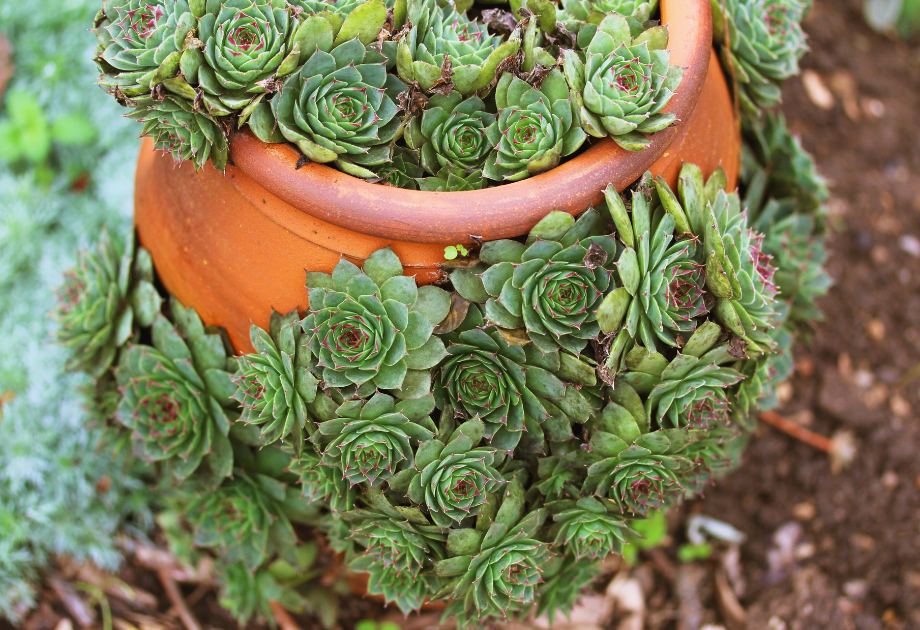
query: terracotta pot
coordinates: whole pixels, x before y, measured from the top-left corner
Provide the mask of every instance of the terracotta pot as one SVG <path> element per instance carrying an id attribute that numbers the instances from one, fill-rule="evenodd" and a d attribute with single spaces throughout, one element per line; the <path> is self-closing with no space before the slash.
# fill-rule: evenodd
<path id="1" fill-rule="evenodd" d="M 707 175 L 722 164 L 733 188 L 739 167 L 740 134 L 727 85 L 711 47 L 712 26 L 709 0 L 661 0 L 663 20 L 670 28 L 671 63 L 686 68 L 681 85 L 665 110 L 676 114 L 680 122 L 652 136 L 651 146 L 638 153 L 625 152 L 609 139 L 599 141 L 576 157 L 546 173 L 523 181 L 479 191 L 444 193 L 410 191 L 372 184 L 313 162 L 296 170 L 299 154 L 291 145 L 267 145 L 245 132 L 231 137 L 231 165 L 224 176 L 209 165 L 197 173 L 189 162 L 175 166 L 171 157 L 154 152 L 150 139 L 143 143 L 136 177 L 135 218 L 142 245 L 150 251 L 164 286 L 185 305 L 194 307 L 206 323 L 226 327 L 236 350 L 250 352 L 249 323 L 267 328 L 272 307 L 281 313 L 308 307 L 308 294 L 304 286 L 305 270 L 329 272 L 342 256 L 360 265 L 372 251 L 389 245 L 403 262 L 405 274 L 415 275 L 421 284 L 436 281 L 446 245 L 521 236 L 553 209 L 577 214 L 602 201 L 602 191 L 609 182 L 622 191 L 647 171 L 663 175 L 674 184 L 683 160 L 697 163 Z"/>

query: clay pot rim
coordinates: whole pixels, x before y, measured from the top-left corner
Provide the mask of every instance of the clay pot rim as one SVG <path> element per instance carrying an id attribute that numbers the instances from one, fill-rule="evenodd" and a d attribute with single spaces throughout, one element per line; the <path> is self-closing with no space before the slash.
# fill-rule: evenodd
<path id="1" fill-rule="evenodd" d="M 685 67 L 683 81 L 663 111 L 675 114 L 678 120 L 668 128 L 652 135 L 650 147 L 636 153 L 620 149 L 609 137 L 601 139 L 579 155 L 542 174 L 521 181 L 476 191 L 448 192 L 413 191 L 370 183 L 322 164 L 308 163 L 297 169 L 301 154 L 292 144 L 265 144 L 248 131 L 231 133 L 229 176 L 236 169 L 299 211 L 345 229 L 393 240 L 448 244 L 513 237 L 526 232 L 551 210 L 562 210 L 576 214 L 601 201 L 601 192 L 609 182 L 621 191 L 641 177 L 681 135 L 683 123 L 690 120 L 706 79 L 711 54 L 712 20 L 710 0 L 661 0 L 662 21 L 670 26 L 671 63 Z"/>

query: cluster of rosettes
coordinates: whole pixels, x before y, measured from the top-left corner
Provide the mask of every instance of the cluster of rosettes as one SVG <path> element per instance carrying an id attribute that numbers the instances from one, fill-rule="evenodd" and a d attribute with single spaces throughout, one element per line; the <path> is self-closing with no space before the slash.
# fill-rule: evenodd
<path id="1" fill-rule="evenodd" d="M 95 21 L 100 85 L 122 104 L 133 108 L 128 116 L 144 123 L 143 134 L 154 138 L 156 147 L 201 168 L 209 159 L 221 171 L 227 164 L 229 131 L 247 126 L 264 142 L 293 142 L 310 161 L 329 164 L 347 173 L 393 186 L 427 190 L 467 190 L 516 181 L 551 169 L 580 148 L 588 136 L 609 137 L 628 150 L 639 151 L 650 143 L 649 135 L 670 125 L 675 117 L 663 111 L 681 80 L 682 69 L 668 64 L 668 30 L 650 19 L 658 2 L 625 1 L 537 3 L 531 8 L 490 9 L 486 22 L 470 18 L 454 4 L 427 0 L 375 0 L 336 2 L 298 0 L 106 0 Z"/>
<path id="2" fill-rule="evenodd" d="M 369 591 L 408 611 L 442 598 L 461 622 L 520 614 L 534 606 L 550 615 L 571 605 L 601 556 L 618 552 L 631 535 L 631 522 L 701 490 L 726 467 L 750 415 L 770 401 L 773 382 L 788 373 L 787 303 L 779 302 L 773 267 L 736 194 L 726 192 L 721 170 L 706 181 L 697 167 L 686 165 L 676 194 L 663 180 L 646 177 L 632 190 L 629 205 L 610 187 L 605 204 L 576 218 L 558 211 L 545 217 L 525 239 L 485 242 L 478 252 L 446 268 L 448 284 L 418 287 L 389 248 L 375 252 L 359 266 L 342 259 L 331 274 L 308 272 L 309 312 L 273 313 L 269 330 L 252 327 L 253 353 L 232 357 L 221 334 L 173 299 L 164 311 L 143 318 L 151 343 L 116 344 L 117 422 L 131 430 L 136 452 L 161 465 L 166 476 L 184 487 L 195 507 L 186 509 L 198 545 L 220 552 L 227 580 L 246 580 L 226 587 L 233 592 L 258 587 L 277 595 L 276 574 L 258 577 L 275 558 L 293 564 L 300 546 L 293 523 L 321 527 L 352 570 L 369 573 Z M 128 304 L 121 273 L 107 272 L 85 293 L 107 295 L 114 318 Z M 267 605 L 256 596 L 248 596 L 241 617 Z M 115 335 L 111 326 L 100 328 L 99 339 Z"/>

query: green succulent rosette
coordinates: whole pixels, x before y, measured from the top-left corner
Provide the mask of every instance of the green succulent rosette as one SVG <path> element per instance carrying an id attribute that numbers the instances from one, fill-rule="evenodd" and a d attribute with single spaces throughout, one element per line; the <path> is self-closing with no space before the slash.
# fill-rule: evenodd
<path id="1" fill-rule="evenodd" d="M 672 347 L 681 344 L 684 337 L 696 329 L 697 319 L 708 311 L 705 299 L 705 268 L 695 260 L 697 247 L 693 239 L 673 242 L 676 224 L 674 217 L 660 209 L 652 212 L 652 196 L 640 188 L 633 192 L 630 212 L 615 188 L 609 185 L 605 192 L 608 207 L 624 246 L 616 265 L 621 287 L 607 294 L 598 312 L 601 331 L 606 334 L 615 332 L 622 326 L 630 338 L 642 343 L 648 348 L 655 348 L 660 342 Z"/>
<path id="2" fill-rule="evenodd" d="M 352 537 L 365 546 L 365 556 L 372 559 L 371 566 L 389 569 L 397 574 L 405 573 L 411 576 L 418 576 L 420 571 L 432 561 L 443 558 L 445 554 L 444 547 L 447 537 L 437 526 L 423 525 L 407 520 L 404 515 L 397 513 L 395 517 L 381 515 L 364 523 L 352 530 Z M 354 569 L 362 563 L 354 563 L 350 568 Z"/>
<path id="3" fill-rule="evenodd" d="M 321 456 L 311 448 L 306 448 L 300 456 L 292 460 L 288 470 L 298 477 L 298 484 L 301 489 L 301 497 L 311 504 L 318 501 L 326 502 L 330 510 L 334 512 L 347 511 L 353 509 L 356 499 L 357 491 L 337 467 L 321 465 Z"/>
<path id="4" fill-rule="evenodd" d="M 533 481 L 533 485 L 528 498 L 534 493 L 538 493 L 547 502 L 552 502 L 578 495 L 585 477 L 580 467 L 573 465 L 565 455 L 578 448 L 580 444 L 575 440 L 551 444 L 551 454 L 538 460 L 537 477 Z"/>
<path id="5" fill-rule="evenodd" d="M 170 95 L 161 100 L 146 97 L 138 98 L 133 101 L 136 108 L 125 117 L 141 122 L 144 126 L 141 135 L 153 138 L 155 149 L 171 155 L 177 163 L 186 160 L 192 161 L 196 169 L 202 169 L 209 160 L 215 168 L 223 172 L 226 168 L 229 152 L 229 146 L 225 130 L 218 121 L 203 111 L 196 111 L 191 102 L 183 98 Z"/>
<path id="6" fill-rule="evenodd" d="M 437 526 L 447 529 L 468 517 L 478 515 L 486 503 L 489 493 L 494 492 L 506 482 L 494 466 L 496 454 L 495 449 L 477 446 L 485 434 L 485 426 L 481 420 L 475 418 L 460 425 L 446 442 L 435 438 L 421 444 L 416 454 L 415 469 L 401 482 L 403 486 L 408 481 L 408 496 L 413 503 L 426 506 L 430 517 Z"/>
<path id="7" fill-rule="evenodd" d="M 610 394 L 611 399 L 603 411 L 588 423 L 590 450 L 585 453 L 572 453 L 572 461 L 588 464 L 587 478 L 582 490 L 583 495 L 595 495 L 605 506 L 633 516 L 643 516 L 662 507 L 669 498 L 678 496 L 681 491 L 679 475 L 692 468 L 692 463 L 681 454 L 688 446 L 701 440 L 708 434 L 706 430 L 681 428 L 650 431 L 649 415 L 638 392 L 626 382 L 618 378 Z"/>
<path id="8" fill-rule="evenodd" d="M 743 114 L 756 119 L 762 108 L 772 108 L 781 101 L 781 82 L 799 73 L 799 60 L 808 49 L 801 23 L 807 5 L 799 0 L 711 0 L 713 12 L 714 39 L 722 44 L 721 55 L 728 76 L 733 77 Z"/>
<path id="9" fill-rule="evenodd" d="M 451 87 L 464 96 L 486 91 L 496 79 L 499 64 L 519 51 L 521 43 L 519 32 L 512 33 L 509 39 L 503 42 L 501 37 L 490 34 L 485 24 L 472 21 L 463 14 L 456 12 L 452 6 L 441 7 L 435 0 L 410 0 L 408 7 L 408 20 L 412 28 L 399 42 L 395 52 L 396 70 L 404 82 L 417 82 L 423 90 L 431 90 L 448 75 Z"/>
<path id="10" fill-rule="evenodd" d="M 397 405 L 393 397 L 378 392 L 368 400 L 354 400 L 346 402 L 336 410 L 337 418 L 320 423 L 318 432 L 311 439 L 323 449 L 320 464 L 338 468 L 351 485 L 365 483 L 372 488 L 389 479 L 400 471 L 413 466 L 415 445 L 433 438 L 437 428 L 427 415 L 434 407 L 433 397 L 401 402 Z"/>
<path id="11" fill-rule="evenodd" d="M 773 279 L 776 269 L 771 263 L 771 258 L 763 249 L 764 236 L 749 227 L 747 213 L 742 211 L 740 199 L 737 192 L 725 193 L 725 173 L 718 169 L 705 183 L 699 167 L 684 163 L 679 179 L 679 199 L 661 178 L 655 179 L 655 186 L 664 207 L 674 217 L 678 233 L 689 232 L 703 240 L 697 260 L 706 265 L 706 287 L 716 300 L 712 310 L 715 319 L 748 344 L 747 349 L 753 353 L 770 350 L 775 346 L 769 332 L 777 321 L 777 288 Z"/>
<path id="12" fill-rule="evenodd" d="M 293 71 L 301 62 L 300 46 L 293 37 L 295 25 L 288 12 L 285 2 L 277 0 L 207 0 L 207 11 L 199 20 L 199 38 L 204 46 L 195 56 L 194 61 L 188 60 L 185 74 L 188 81 L 199 84 L 204 93 L 204 99 L 213 115 L 225 115 L 246 107 L 256 95 L 266 91 L 265 81 L 283 76 Z"/>
<path id="13" fill-rule="evenodd" d="M 424 177 L 416 180 L 420 190 L 432 192 L 451 192 L 477 190 L 487 187 L 488 181 L 484 179 L 481 170 L 476 170 L 469 172 L 457 167 L 446 166 L 438 171 L 434 177 Z"/>
<path id="14" fill-rule="evenodd" d="M 436 95 L 431 98 L 422 116 L 412 118 L 405 137 L 410 147 L 419 151 L 422 167 L 434 176 L 443 168 L 461 169 L 466 172 L 480 170 L 492 147 L 485 131 L 495 121 L 495 116 L 487 111 L 485 104 L 480 98 L 474 96 L 466 99 L 457 91 L 452 91 L 448 96 Z"/>
<path id="15" fill-rule="evenodd" d="M 316 368 L 327 387 L 342 388 L 355 387 L 358 395 L 368 396 L 378 389 L 393 390 L 402 398 L 419 398 L 431 392 L 431 370 L 445 355 L 444 343 L 432 333 L 435 326 L 447 316 L 451 301 L 446 292 L 436 287 L 417 287 L 414 278 L 403 276 L 401 263 L 391 249 L 374 251 L 365 262 L 363 271 L 343 258 L 331 274 L 311 272 L 307 274 L 311 313 L 300 323 L 308 337 Z"/>
<path id="16" fill-rule="evenodd" d="M 395 76 L 387 74 L 382 56 L 368 49 L 356 38 L 334 47 L 331 52 L 317 50 L 302 67 L 285 81 L 280 93 L 271 100 L 271 110 L 277 123 L 277 129 L 284 138 L 293 143 L 313 162 L 324 163 L 334 162 L 340 170 L 359 177 L 374 178 L 374 173 L 368 169 L 388 162 L 392 155 L 391 143 L 401 130 L 402 121 L 397 115 L 396 96 L 406 88 Z"/>
<path id="17" fill-rule="evenodd" d="M 245 626 L 254 616 L 268 619 L 273 618 L 272 602 L 279 604 L 289 611 L 300 612 L 306 607 L 306 600 L 293 586 L 290 577 L 290 571 L 303 573 L 310 568 L 309 564 L 295 566 L 279 558 L 266 568 L 253 571 L 242 561 L 233 562 L 221 567 L 218 578 L 220 583 L 220 604 L 229 611 L 240 625 Z M 308 547 L 302 545 L 295 551 L 299 555 L 307 555 L 300 551 Z"/>
<path id="18" fill-rule="evenodd" d="M 657 8 L 658 0 L 563 0 L 561 8 L 557 10 L 557 20 L 564 22 L 584 22 L 598 24 L 608 13 L 615 13 L 629 17 L 634 17 L 641 22 L 648 21 L 653 11 Z"/>
<path id="19" fill-rule="evenodd" d="M 403 148 L 396 148 L 392 160 L 376 169 L 376 174 L 381 184 L 398 188 L 413 190 L 419 190 L 418 179 L 424 177 L 425 173 L 419 164 L 418 152 Z"/>
<path id="20" fill-rule="evenodd" d="M 733 417 L 738 419 L 741 428 L 752 431 L 756 424 L 756 416 L 759 412 L 773 409 L 779 405 L 776 386 L 790 377 L 794 370 L 792 347 L 795 340 L 786 325 L 775 327 L 771 334 L 776 344 L 774 352 L 758 355 L 745 362 L 738 364 L 738 370 L 745 378 L 736 388 L 734 399 Z"/>
<path id="21" fill-rule="evenodd" d="M 561 159 L 579 149 L 587 137 L 584 130 L 576 123 L 570 92 L 561 71 L 553 70 L 546 76 L 539 90 L 509 73 L 502 75 L 496 88 L 495 97 L 499 114 L 497 119 L 487 130 L 488 140 L 495 147 L 482 170 L 487 178 L 499 181 L 517 181 L 549 170 L 558 165 Z"/>
<path id="22" fill-rule="evenodd" d="M 618 248 L 612 237 L 594 235 L 603 229 L 599 213 L 588 209 L 576 221 L 567 212 L 553 212 L 538 223 L 530 233 L 526 244 L 508 240 L 493 241 L 482 245 L 480 260 L 493 265 L 481 274 L 483 287 L 490 297 L 485 304 L 485 316 L 492 323 L 506 329 L 525 329 L 528 337 L 541 352 L 548 353 L 563 349 L 577 356 L 600 332 L 596 313 L 606 294 L 613 287 L 612 266 Z"/>
<path id="23" fill-rule="evenodd" d="M 168 461 L 174 478 L 184 479 L 206 464 L 207 475 L 198 475 L 217 483 L 232 472 L 234 457 L 228 436 L 234 402 L 231 397 L 235 390 L 231 376 L 236 370 L 236 360 L 228 356 L 220 333 L 208 332 L 195 312 L 184 307 L 173 299 L 169 307 L 176 325 L 161 314 L 156 315 L 152 328 L 152 346 L 136 345 L 128 347 L 121 355 L 115 373 L 122 396 L 115 415 L 116 419 L 132 431 L 137 448 L 150 461 Z"/>
<path id="24" fill-rule="evenodd" d="M 732 429 L 723 428 L 712 430 L 706 438 L 688 447 L 683 454 L 689 460 L 693 463 L 693 467 L 681 473 L 679 479 L 687 497 L 702 495 L 710 487 L 715 484 L 716 480 L 731 470 L 738 463 L 733 459 L 732 454 L 737 451 L 739 443 L 744 443 L 744 434 L 736 428 Z"/>
<path id="25" fill-rule="evenodd" d="M 577 559 L 587 558 L 596 559 L 620 552 L 622 545 L 627 543 L 627 535 L 631 531 L 620 515 L 610 514 L 607 508 L 600 501 L 593 497 L 584 497 L 575 501 L 561 501 L 547 505 L 547 509 L 553 514 L 554 525 L 551 531 L 555 532 L 554 541 L 557 546 L 565 549 Z"/>
<path id="26" fill-rule="evenodd" d="M 161 300 L 153 284 L 153 262 L 146 250 L 135 246 L 133 238 L 127 249 L 122 241 L 104 230 L 92 250 L 84 250 L 78 254 L 75 268 L 65 273 L 63 286 L 57 292 L 58 306 L 55 316 L 60 325 L 57 334 L 57 341 L 71 352 L 66 369 L 83 371 L 98 379 L 116 360 L 119 350 L 132 336 L 135 326 L 150 326 L 159 310 Z"/>
<path id="27" fill-rule="evenodd" d="M 305 429 L 311 435 L 316 429 L 308 414 L 307 405 L 315 400 L 319 381 L 309 370 L 312 356 L 307 340 L 299 324 L 298 312 L 295 310 L 283 316 L 273 311 L 270 322 L 271 335 L 255 325 L 251 327 L 251 341 L 256 352 L 239 356 L 239 370 L 236 375 L 237 390 L 233 396 L 243 409 L 240 421 L 249 424 L 262 425 L 261 436 L 266 443 L 288 439 L 293 445 L 303 445 Z"/>
<path id="28" fill-rule="evenodd" d="M 287 492 L 285 484 L 262 474 L 249 474 L 237 469 L 232 480 L 226 481 L 213 492 L 200 492 L 188 505 L 186 513 L 195 528 L 195 545 L 219 549 L 227 562 L 240 562 L 252 572 L 274 553 L 289 553 L 296 545 L 296 535 L 284 508 Z"/>
<path id="29" fill-rule="evenodd" d="M 485 424 L 485 436 L 494 448 L 511 453 L 519 444 L 528 452 L 539 453 L 545 451 L 545 441 L 564 441 L 572 438 L 572 424 L 587 421 L 592 412 L 591 402 L 576 387 L 561 380 L 556 373 L 570 377 L 569 383 L 583 378 L 583 384 L 592 385 L 597 381 L 593 371 L 572 355 L 558 352 L 540 353 L 530 342 L 521 347 L 519 338 L 512 338 L 513 346 L 502 337 L 508 333 L 486 324 L 478 307 L 470 305 L 464 324 L 445 337 L 449 342 L 446 359 L 440 365 L 434 387 L 434 394 L 440 408 L 449 408 L 469 417 L 479 417 Z"/>
<path id="30" fill-rule="evenodd" d="M 534 603 L 537 588 L 543 580 L 542 571 L 549 554 L 548 546 L 538 538 L 538 533 L 545 520 L 545 513 L 542 509 L 531 512 L 522 518 L 524 504 L 522 486 L 515 480 L 503 492 L 503 499 L 494 499 L 495 510 L 491 522 L 477 522 L 477 527 L 451 530 L 447 543 L 449 557 L 435 563 L 435 573 L 448 581 L 435 598 L 447 596 L 451 599 L 442 619 L 456 617 L 460 625 L 466 625 L 469 620 L 493 617 L 504 618 Z"/>
<path id="31" fill-rule="evenodd" d="M 716 345 L 722 333 L 721 328 L 713 322 L 707 322 L 698 328 L 678 354 L 670 361 L 662 355 L 636 345 L 625 358 L 626 370 L 620 377 L 640 393 L 647 396 L 645 405 L 653 426 L 664 428 L 690 427 L 700 429 L 711 429 L 727 425 L 730 420 L 729 388 L 744 380 L 744 375 L 724 364 L 735 360 L 732 349 L 725 345 Z"/>
<path id="32" fill-rule="evenodd" d="M 197 18 L 202 14 L 204 1 L 197 0 L 190 3 L 186 0 L 106 0 L 96 18 L 94 31 L 99 44 L 96 53 L 96 61 L 102 73 L 100 84 L 104 90 L 117 96 L 131 98 L 149 93 L 154 86 L 176 76 L 185 50 L 185 40 L 197 28 Z"/>
<path id="33" fill-rule="evenodd" d="M 668 35 L 666 26 L 655 27 L 635 34 L 631 30 L 630 24 L 622 15 L 610 14 L 600 23 L 581 56 L 577 51 L 569 49 L 564 51 L 565 76 L 574 93 L 581 125 L 588 134 L 597 137 L 610 136 L 622 148 L 632 151 L 642 150 L 650 144 L 647 135 L 664 129 L 675 121 L 675 115 L 661 112 L 681 82 L 683 70 L 676 66 L 669 66 Z M 583 28 L 579 35 L 579 42 L 590 36 L 593 29 Z"/>

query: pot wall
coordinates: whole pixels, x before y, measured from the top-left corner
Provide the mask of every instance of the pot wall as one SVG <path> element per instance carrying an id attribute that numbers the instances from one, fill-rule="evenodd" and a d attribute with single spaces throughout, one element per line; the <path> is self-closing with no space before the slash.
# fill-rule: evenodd
<path id="1" fill-rule="evenodd" d="M 166 289 L 185 305 L 194 307 L 206 324 L 225 327 L 236 350 L 250 353 L 249 328 L 252 323 L 267 329 L 272 308 L 283 313 L 308 307 L 305 270 L 330 272 L 342 256 L 360 265 L 371 252 L 389 245 L 404 263 L 404 272 L 427 284 L 437 279 L 445 245 L 473 242 L 471 235 L 487 240 L 524 235 L 550 210 L 564 210 L 576 214 L 602 201 L 602 190 L 609 181 L 622 191 L 648 169 L 675 184 L 682 161 L 698 163 L 707 176 L 721 164 L 728 173 L 730 188 L 735 186 L 740 158 L 740 136 L 727 84 L 711 48 L 711 19 L 708 0 L 662 0 L 662 10 L 672 32 L 672 64 L 693 63 L 669 108 L 680 116 L 680 123 L 653 136 L 653 146 L 637 154 L 623 151 L 607 138 L 548 173 L 516 183 L 480 191 L 456 193 L 424 193 L 373 185 L 317 163 L 294 170 L 300 154 L 290 145 L 265 145 L 246 132 L 231 138 L 231 165 L 223 176 L 209 164 L 197 173 L 189 162 L 176 166 L 170 156 L 154 152 L 149 138 L 142 145 L 136 178 L 135 217 L 141 244 L 149 250 Z"/>

